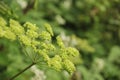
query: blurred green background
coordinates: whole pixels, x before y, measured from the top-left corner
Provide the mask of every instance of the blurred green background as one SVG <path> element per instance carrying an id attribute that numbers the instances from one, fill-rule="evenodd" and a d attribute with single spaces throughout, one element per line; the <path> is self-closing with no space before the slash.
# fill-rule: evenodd
<path id="1" fill-rule="evenodd" d="M 15 79 L 16 80 L 120 80 L 120 0 L 0 0 L 0 12 L 0 16 L 1 16 L 7 20 L 11 19 L 12 18 L 18 21 L 22 24 L 27 21 L 37 24 L 38 27 L 42 27 L 43 22 L 47 22 L 52 25 L 55 35 L 56 36 L 60 34 L 66 46 L 70 46 L 74 47 L 78 49 L 80 53 L 80 56 L 74 59 L 73 59 L 75 66 L 76 64 L 77 71 L 72 74 L 74 75 L 70 75 L 66 72 L 65 71 L 59 72 L 56 71 L 47 67 L 43 64 L 38 65 L 34 66 L 30 69 Z M 6 78 L 8 78 L 12 76 L 30 64 L 30 60 L 24 55 L 20 45 L 16 42 L 11 42 L 8 40 L 1 38 L 0 39 L 0 80 L 6 80 Z M 54 36 L 53 39 L 54 41 Z"/>

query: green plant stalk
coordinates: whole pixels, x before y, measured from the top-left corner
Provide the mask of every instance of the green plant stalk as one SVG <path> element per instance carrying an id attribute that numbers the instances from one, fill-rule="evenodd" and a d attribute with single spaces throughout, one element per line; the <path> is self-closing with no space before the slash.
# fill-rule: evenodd
<path id="1" fill-rule="evenodd" d="M 7 80 L 13 80 L 24 72 L 30 68 L 34 65 L 37 64 L 33 62 L 33 63 L 28 66 L 21 71 L 19 72 L 9 79 Z"/>

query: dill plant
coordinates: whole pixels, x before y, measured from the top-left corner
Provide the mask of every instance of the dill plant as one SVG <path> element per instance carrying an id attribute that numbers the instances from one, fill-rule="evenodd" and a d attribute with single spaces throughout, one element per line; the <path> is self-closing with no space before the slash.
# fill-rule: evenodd
<path id="1" fill-rule="evenodd" d="M 50 67 L 57 70 L 58 71 L 66 70 L 67 72 L 71 74 L 75 71 L 75 67 L 73 63 L 70 59 L 70 57 L 74 57 L 79 55 L 79 51 L 76 49 L 72 47 L 65 47 L 65 46 L 62 41 L 61 37 L 59 36 L 56 37 L 56 45 L 52 43 L 52 38 L 54 35 L 51 26 L 47 23 L 44 24 L 45 29 L 43 30 L 42 30 L 34 24 L 27 22 L 22 25 L 17 21 L 12 19 L 9 20 L 9 23 L 8 23 L 3 19 L 5 18 L 0 17 L 0 38 L 5 38 L 11 40 L 9 41 L 13 41 L 17 40 L 23 48 L 27 56 L 28 54 L 31 59 L 32 59 L 32 64 L 30 65 L 26 68 L 11 78 L 10 80 L 12 80 L 17 77 L 17 76 L 21 74 L 32 66 L 38 63 L 39 62 L 39 58 L 40 58 L 44 59 L 42 61 L 44 62 Z M 50 54 L 51 52 L 55 54 L 51 57 Z M 31 51 L 31 52 L 27 50 L 30 49 Z"/>

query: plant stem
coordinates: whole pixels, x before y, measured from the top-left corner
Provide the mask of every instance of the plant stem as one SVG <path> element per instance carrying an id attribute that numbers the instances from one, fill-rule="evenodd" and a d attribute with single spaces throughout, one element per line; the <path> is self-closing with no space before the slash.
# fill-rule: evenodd
<path id="1" fill-rule="evenodd" d="M 9 79 L 7 80 L 13 80 L 20 75 L 31 67 L 37 63 L 35 63 L 34 62 L 28 66 L 21 71 L 19 72 L 15 75 Z"/>

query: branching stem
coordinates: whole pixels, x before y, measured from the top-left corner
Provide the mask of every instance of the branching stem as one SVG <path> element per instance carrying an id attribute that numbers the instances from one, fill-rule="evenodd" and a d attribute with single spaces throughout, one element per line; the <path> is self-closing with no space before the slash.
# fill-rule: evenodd
<path id="1" fill-rule="evenodd" d="M 13 80 L 20 75 L 31 67 L 37 63 L 35 63 L 34 62 L 28 66 L 21 71 L 19 72 L 15 75 L 9 79 L 7 80 Z"/>

